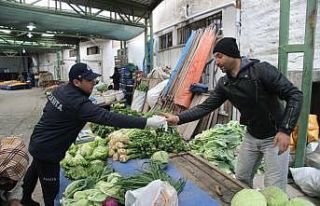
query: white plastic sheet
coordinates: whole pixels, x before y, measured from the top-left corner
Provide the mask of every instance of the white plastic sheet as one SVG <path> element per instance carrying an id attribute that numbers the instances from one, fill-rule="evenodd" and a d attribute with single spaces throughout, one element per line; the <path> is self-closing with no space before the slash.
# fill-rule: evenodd
<path id="1" fill-rule="evenodd" d="M 290 168 L 291 173 L 296 184 L 301 188 L 303 192 L 312 197 L 320 197 L 320 170 L 315 168 L 309 167 L 302 167 L 300 168 Z"/>
<path id="2" fill-rule="evenodd" d="M 135 90 L 133 96 L 132 104 L 131 105 L 131 109 L 136 111 L 141 112 L 143 108 L 146 96 L 146 92 L 141 91 L 137 90 Z"/>
<path id="3" fill-rule="evenodd" d="M 158 99 L 158 98 L 163 90 L 167 84 L 169 80 L 165 80 L 161 82 L 147 92 L 147 94 L 146 101 L 148 105 L 152 108 L 154 107 Z"/>
<path id="4" fill-rule="evenodd" d="M 125 206 L 178 206 L 178 199 L 176 190 L 168 183 L 160 180 L 155 180 L 150 183 L 146 186 L 132 191 L 127 191 L 125 195 Z"/>

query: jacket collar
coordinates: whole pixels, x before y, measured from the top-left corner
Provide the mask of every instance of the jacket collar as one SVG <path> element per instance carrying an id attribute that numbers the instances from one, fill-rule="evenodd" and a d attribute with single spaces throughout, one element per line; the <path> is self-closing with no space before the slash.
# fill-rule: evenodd
<path id="1" fill-rule="evenodd" d="M 231 79 L 234 80 L 240 78 L 238 77 L 242 77 L 244 71 L 246 71 L 248 69 L 254 64 L 260 61 L 257 59 L 250 59 L 247 57 L 243 56 L 241 59 L 240 70 L 238 74 L 235 78 L 231 76 L 231 75 L 227 73 L 227 75 L 225 75 L 229 78 L 227 79 Z"/>
<path id="2" fill-rule="evenodd" d="M 73 84 L 74 83 L 69 82 L 68 85 L 75 90 L 80 93 L 82 94 L 80 95 L 85 95 L 87 97 L 91 96 L 87 94 L 78 87 Z"/>
<path id="3" fill-rule="evenodd" d="M 230 81 L 232 81 L 230 82 L 235 81 L 240 78 L 246 75 L 246 73 L 244 71 L 248 70 L 252 65 L 258 62 L 261 62 L 257 59 L 250 59 L 247 57 L 244 56 L 242 57 L 241 58 L 240 70 L 238 74 L 235 78 L 231 76 L 231 75 L 227 73 L 225 76 L 225 80 L 224 83 L 225 85 L 229 83 Z"/>

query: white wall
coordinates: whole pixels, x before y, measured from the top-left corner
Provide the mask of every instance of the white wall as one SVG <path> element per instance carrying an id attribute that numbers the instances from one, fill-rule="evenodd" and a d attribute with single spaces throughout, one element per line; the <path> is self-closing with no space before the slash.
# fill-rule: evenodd
<path id="1" fill-rule="evenodd" d="M 143 63 L 145 51 L 145 46 L 144 33 L 143 33 L 138 36 L 128 41 L 127 40 L 128 56 L 128 62 L 136 65 L 140 68 L 138 69 L 141 70 L 143 69 Z"/>
<path id="2" fill-rule="evenodd" d="M 278 65 L 278 54 L 279 36 L 280 0 L 267 1 L 265 0 L 247 0 L 242 2 L 242 23 L 240 43 L 240 47 L 242 55 L 247 55 L 253 58 L 257 58 L 271 63 L 276 66 Z M 306 0 L 291 0 L 291 10 L 289 38 L 289 42 L 290 44 L 303 42 L 304 35 Z M 314 65 L 315 69 L 320 69 L 320 8 L 318 5 L 317 26 L 316 24 Z M 302 70 L 302 54 L 294 54 L 289 56 L 288 70 Z"/>
<path id="3" fill-rule="evenodd" d="M 43 54 L 39 54 L 39 61 L 38 63 L 40 72 L 41 71 L 48 71 L 53 74 L 53 77 L 56 78 L 56 74 L 54 70 L 54 67 L 57 59 L 56 58 L 56 53 L 47 53 Z"/>
<path id="4" fill-rule="evenodd" d="M 163 66 L 169 66 L 174 69 L 178 61 L 182 51 L 184 45 L 177 45 L 177 29 L 191 22 L 199 20 L 222 11 L 222 18 L 223 32 L 225 36 L 236 36 L 236 28 L 235 24 L 236 20 L 236 10 L 233 1 L 216 1 L 198 0 L 196 5 L 194 1 L 177 1 L 164 1 L 155 9 L 153 13 L 155 33 L 154 35 L 155 41 L 155 60 L 154 67 Z M 171 31 L 173 35 L 173 47 L 159 52 L 159 44 L 158 37 Z M 189 2 L 191 6 L 191 14 L 187 17 L 182 13 L 178 16 L 179 12 L 175 13 L 169 12 L 181 9 L 187 3 L 185 2 Z M 164 20 L 159 21 L 160 18 L 164 18 Z"/>
<path id="5" fill-rule="evenodd" d="M 107 83 L 110 83 L 111 81 L 109 77 L 113 74 L 113 69 L 115 64 L 114 61 L 114 55 L 115 57 L 117 52 L 118 46 L 113 47 L 112 40 L 95 39 L 90 41 L 84 42 L 79 43 L 80 57 L 80 62 L 88 64 L 94 71 L 102 75 L 102 80 Z M 63 64 L 61 66 L 61 79 L 67 81 L 68 79 L 68 74 L 70 69 L 72 65 L 76 63 L 76 57 L 69 57 L 69 50 L 62 50 L 62 60 Z M 87 47 L 98 46 L 100 49 L 100 54 L 87 55 Z"/>
<path id="6" fill-rule="evenodd" d="M 218 7 L 235 1 L 229 0 L 164 0 L 157 6 L 153 12 L 154 33 L 168 26 L 175 24 L 184 20 L 187 18 L 185 14 L 186 14 L 185 9 L 187 4 L 189 4 L 189 16 L 191 16 L 209 9 Z"/>
<path id="7" fill-rule="evenodd" d="M 61 79 L 64 81 L 68 81 L 68 74 L 70 69 L 72 65 L 76 63 L 76 57 L 69 57 L 69 52 L 70 50 L 68 49 L 66 49 L 62 51 L 62 64 L 60 65 L 61 73 Z"/>

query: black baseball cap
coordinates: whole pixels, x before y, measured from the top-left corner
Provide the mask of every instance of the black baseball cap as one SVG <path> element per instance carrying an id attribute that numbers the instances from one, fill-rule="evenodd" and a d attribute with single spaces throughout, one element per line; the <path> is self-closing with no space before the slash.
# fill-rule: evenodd
<path id="1" fill-rule="evenodd" d="M 87 64 L 83 63 L 75 63 L 71 68 L 69 72 L 69 81 L 71 82 L 75 79 L 81 80 L 82 79 L 88 80 L 90 81 L 102 75 L 95 73 L 94 73 L 90 67 Z"/>

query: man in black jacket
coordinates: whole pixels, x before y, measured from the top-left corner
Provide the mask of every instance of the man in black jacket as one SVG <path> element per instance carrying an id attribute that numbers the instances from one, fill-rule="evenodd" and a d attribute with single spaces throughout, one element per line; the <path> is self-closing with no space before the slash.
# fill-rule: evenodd
<path id="1" fill-rule="evenodd" d="M 157 127 L 161 127 L 165 125 L 166 121 L 164 117 L 156 116 L 147 119 L 134 117 L 110 112 L 92 103 L 89 98 L 95 83 L 96 78 L 101 75 L 95 73 L 85 64 L 81 63 L 77 63 L 70 68 L 69 77 L 69 84 L 58 87 L 48 98 L 48 101 L 44 108 L 42 117 L 35 127 L 30 140 L 29 151 L 33 158 L 33 160 L 24 179 L 22 204 L 27 206 L 40 205 L 32 200 L 31 196 L 39 178 L 42 188 L 45 206 L 54 206 L 54 199 L 58 192 L 59 188 L 59 174 L 60 168 L 59 163 L 64 157 L 66 152 L 72 143 L 75 141 L 78 134 L 88 121 L 100 124 L 123 128 L 134 128 Z"/>
<path id="2" fill-rule="evenodd" d="M 268 63 L 241 57 L 236 42 L 235 38 L 222 38 L 216 45 L 213 51 L 216 64 L 226 75 L 220 78 L 214 90 L 205 102 L 181 113 L 179 115 L 165 114 L 168 123 L 175 124 L 183 124 L 203 117 L 219 107 L 228 99 L 241 113 L 240 123 L 247 125 L 247 132 L 242 144 L 238 158 L 236 168 L 236 177 L 247 184 L 252 187 L 254 175 L 263 157 L 265 161 L 265 186 L 276 186 L 286 191 L 289 156 L 288 148 L 290 141 L 289 136 L 296 124 L 298 119 L 302 104 L 302 93 L 284 76 L 273 66 Z M 285 108 L 280 100 L 286 101 Z"/>

